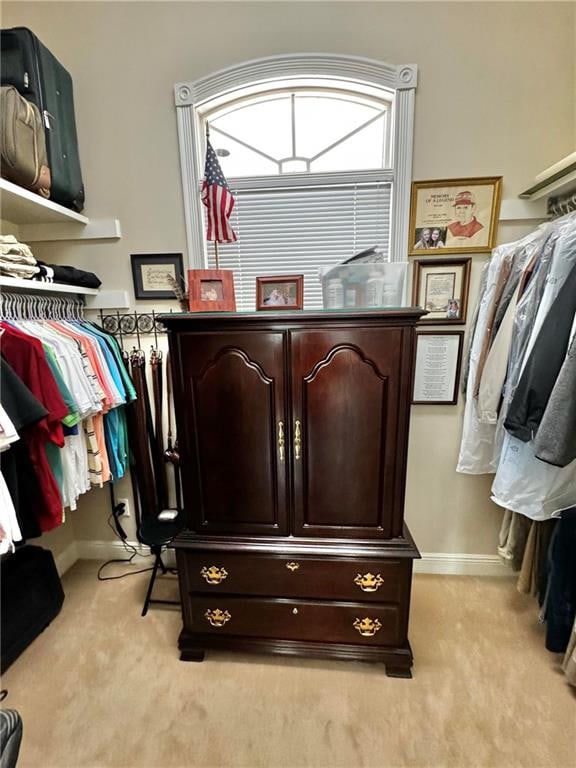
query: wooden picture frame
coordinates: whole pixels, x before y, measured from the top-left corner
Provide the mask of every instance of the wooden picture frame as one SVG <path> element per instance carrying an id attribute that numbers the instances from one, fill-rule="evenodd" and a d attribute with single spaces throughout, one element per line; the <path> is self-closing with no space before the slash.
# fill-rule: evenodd
<path id="1" fill-rule="evenodd" d="M 412 301 L 412 306 L 420 306 L 429 313 L 420 320 L 420 324 L 451 325 L 460 325 L 466 323 L 471 264 L 471 258 L 459 259 L 418 259 L 413 262 Z"/>
<path id="2" fill-rule="evenodd" d="M 420 256 L 428 252 L 447 254 L 456 253 L 482 253 L 491 251 L 495 245 L 500 206 L 502 177 L 481 177 L 477 178 L 412 182 L 409 233 L 409 256 Z"/>
<path id="3" fill-rule="evenodd" d="M 303 309 L 304 275 L 275 275 L 275 276 L 256 277 L 256 309 L 278 311 Z"/>
<path id="4" fill-rule="evenodd" d="M 416 405 L 456 405 L 458 400 L 459 384 L 462 360 L 464 331 L 416 331 L 416 356 L 412 403 Z"/>
<path id="5" fill-rule="evenodd" d="M 209 269 L 188 269 L 189 306 L 190 312 L 229 311 L 233 313 L 236 309 L 233 272 L 229 270 Z"/>
<path id="6" fill-rule="evenodd" d="M 173 287 L 167 276 L 172 277 L 184 289 L 184 275 L 182 253 L 169 253 L 167 254 L 130 254 L 135 300 L 177 300 Z"/>

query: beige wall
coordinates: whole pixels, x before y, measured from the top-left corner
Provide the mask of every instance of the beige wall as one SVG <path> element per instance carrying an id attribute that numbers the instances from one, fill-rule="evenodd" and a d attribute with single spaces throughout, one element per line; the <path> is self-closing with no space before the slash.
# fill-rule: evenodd
<path id="1" fill-rule="evenodd" d="M 171 88 L 175 82 L 195 79 L 240 61 L 281 53 L 318 52 L 358 55 L 396 63 L 416 63 L 419 68 L 413 174 L 415 179 L 504 175 L 504 198 L 513 198 L 532 182 L 534 175 L 573 150 L 576 133 L 574 4 L 557 3 L 47 3 L 4 3 L 2 26 L 29 25 L 74 75 L 78 125 L 87 195 L 87 214 L 92 217 L 114 216 L 120 218 L 124 237 L 118 242 L 44 246 L 41 255 L 97 270 L 106 289 L 131 288 L 129 253 L 186 250 L 175 115 Z M 408 475 L 407 517 L 418 545 L 426 552 L 494 553 L 500 513 L 488 500 L 489 478 L 458 476 L 454 471 L 461 429 L 462 404 L 456 407 L 417 406 L 413 412 Z M 77 539 L 110 539 L 106 524 L 108 493 L 94 491 L 72 518 Z M 501 225 L 499 241 L 517 238 L 527 226 Z M 482 258 L 475 257 L 470 297 L 473 306 Z M 129 495 L 127 482 L 118 494 Z"/>

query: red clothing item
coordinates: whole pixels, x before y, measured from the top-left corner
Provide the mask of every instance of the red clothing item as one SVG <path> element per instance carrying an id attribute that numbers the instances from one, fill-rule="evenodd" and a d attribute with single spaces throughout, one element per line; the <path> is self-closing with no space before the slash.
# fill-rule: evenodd
<path id="1" fill-rule="evenodd" d="M 30 456 L 42 493 L 37 502 L 36 512 L 41 530 L 45 532 L 60 525 L 62 521 L 62 504 L 59 489 L 46 456 L 46 443 L 51 442 L 60 447 L 64 446 L 64 435 L 61 420 L 68 414 L 68 409 L 62 397 L 45 357 L 41 341 L 22 332 L 1 321 L 0 326 L 2 330 L 1 341 L 2 353 L 16 374 L 48 412 L 47 416 L 22 432 L 21 437 L 27 444 Z"/>
<path id="2" fill-rule="evenodd" d="M 468 223 L 464 225 L 459 222 L 452 222 L 447 228 L 454 237 L 471 237 L 483 228 L 483 225 L 474 216 L 473 219 Z"/>

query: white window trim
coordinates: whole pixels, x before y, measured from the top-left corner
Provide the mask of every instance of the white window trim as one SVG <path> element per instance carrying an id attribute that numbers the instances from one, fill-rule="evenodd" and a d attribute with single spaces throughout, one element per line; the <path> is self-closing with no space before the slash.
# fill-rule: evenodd
<path id="1" fill-rule="evenodd" d="M 393 234 L 390 252 L 391 261 L 405 261 L 408 250 L 408 237 L 414 122 L 414 94 L 417 83 L 417 65 L 392 65 L 366 58 L 320 54 L 294 54 L 257 59 L 227 68 L 193 82 L 177 83 L 174 87 L 178 131 L 189 268 L 204 268 L 206 249 L 203 215 L 199 192 L 199 180 L 204 176 L 200 151 L 202 138 L 198 109 L 206 102 L 218 96 L 227 98 L 247 87 L 279 80 L 303 77 L 332 78 L 386 89 L 394 94 L 394 107 L 392 116 L 393 176 L 394 192 L 392 202 L 391 227 Z"/>

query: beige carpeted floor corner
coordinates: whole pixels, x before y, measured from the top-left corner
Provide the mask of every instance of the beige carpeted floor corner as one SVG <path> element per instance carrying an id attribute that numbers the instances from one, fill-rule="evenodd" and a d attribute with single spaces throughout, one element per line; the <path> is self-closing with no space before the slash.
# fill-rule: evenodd
<path id="1" fill-rule="evenodd" d="M 24 720 L 24 736 L 18 768 L 103 768 L 126 766 L 142 768 L 220 767 L 269 768 L 390 768 L 398 766 L 509 768 L 566 768 L 576 765 L 576 697 L 560 672 L 560 658 L 544 650 L 544 628 L 538 625 L 536 601 L 517 594 L 513 580 L 463 577 L 415 576 L 410 637 L 416 660 L 413 680 L 387 679 L 382 666 L 212 653 L 200 664 L 179 662 L 176 644 L 181 619 L 175 609 L 156 607 L 143 619 L 140 615 L 148 574 L 103 583 L 96 580 L 97 563 L 79 562 L 64 577 L 66 600 L 61 614 L 2 677 L 9 694 L 4 706 L 18 708 Z M 165 597 L 177 595 L 174 579 L 161 587 Z M 124 566 L 110 566 L 109 574 L 122 572 Z"/>

